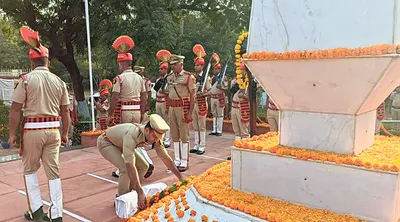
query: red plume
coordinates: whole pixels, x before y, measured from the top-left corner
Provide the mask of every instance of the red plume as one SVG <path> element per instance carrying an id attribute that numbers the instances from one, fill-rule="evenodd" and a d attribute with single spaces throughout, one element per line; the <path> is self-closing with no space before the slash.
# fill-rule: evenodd
<path id="1" fill-rule="evenodd" d="M 40 41 L 38 32 L 35 31 L 30 28 L 31 27 L 26 26 L 22 26 L 20 30 L 22 38 L 23 38 L 26 43 L 28 43 L 31 47 L 36 48 L 38 49 L 40 46 Z"/>
<path id="2" fill-rule="evenodd" d="M 125 35 L 118 37 L 114 42 L 112 46 L 114 49 L 120 53 L 126 53 L 130 50 L 134 48 L 135 45 L 133 39 L 128 36 Z"/>
<path id="3" fill-rule="evenodd" d="M 102 89 L 111 89 L 113 85 L 111 81 L 107 79 L 105 79 L 101 81 L 99 85 L 99 88 Z"/>
<path id="4" fill-rule="evenodd" d="M 157 58 L 163 62 L 168 62 L 171 56 L 171 53 L 167 50 L 166 50 L 162 49 L 164 50 L 159 50 L 156 54 Z"/>
<path id="5" fill-rule="evenodd" d="M 193 52 L 198 58 L 202 58 L 206 56 L 206 53 L 202 45 L 198 44 L 196 44 L 193 48 Z"/>

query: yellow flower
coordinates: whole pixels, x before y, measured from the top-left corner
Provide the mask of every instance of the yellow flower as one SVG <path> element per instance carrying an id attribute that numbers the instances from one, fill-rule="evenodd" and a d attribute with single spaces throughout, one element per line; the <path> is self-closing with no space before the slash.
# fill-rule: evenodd
<path id="1" fill-rule="evenodd" d="M 243 43 L 242 40 L 238 39 L 237 42 L 237 44 L 241 45 Z"/>
<path id="2" fill-rule="evenodd" d="M 235 46 L 235 50 L 240 50 L 241 48 L 241 46 L 237 44 Z"/>

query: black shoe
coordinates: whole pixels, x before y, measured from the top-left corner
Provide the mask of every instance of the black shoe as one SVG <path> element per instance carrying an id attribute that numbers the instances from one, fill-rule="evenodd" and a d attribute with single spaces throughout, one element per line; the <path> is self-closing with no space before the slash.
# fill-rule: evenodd
<path id="1" fill-rule="evenodd" d="M 63 222 L 62 217 L 60 217 L 53 219 L 49 219 L 46 215 L 46 219 L 42 220 L 44 221 L 55 222 L 62 222 L 62 220 Z"/>
<path id="2" fill-rule="evenodd" d="M 179 172 L 183 172 L 189 169 L 188 165 L 187 167 L 183 167 L 179 166 L 178 168 Z"/>
<path id="3" fill-rule="evenodd" d="M 164 144 L 165 149 L 166 148 L 169 148 L 171 146 L 168 144 Z"/>
<path id="4" fill-rule="evenodd" d="M 190 149 L 190 153 L 197 153 L 199 151 L 196 149 Z"/>
<path id="5" fill-rule="evenodd" d="M 214 135 L 218 136 L 222 136 L 222 133 L 217 133 Z"/>
<path id="6" fill-rule="evenodd" d="M 112 172 L 112 176 L 116 178 L 120 178 L 119 177 L 118 173 L 117 175 L 116 172 Z"/>
<path id="7" fill-rule="evenodd" d="M 231 157 L 228 157 L 227 160 L 231 160 Z"/>
<path id="8" fill-rule="evenodd" d="M 144 178 L 147 178 L 151 176 L 153 172 L 154 168 L 154 165 L 150 164 L 148 169 L 145 175 L 144 174 Z"/>
<path id="9" fill-rule="evenodd" d="M 210 132 L 212 133 L 209 133 L 209 135 L 216 135 L 218 133 L 214 132 Z"/>
<path id="10" fill-rule="evenodd" d="M 27 210 L 24 214 L 25 219 L 32 221 L 41 221 L 46 220 L 46 218 L 48 219 L 47 215 L 43 212 L 43 206 L 40 207 L 40 208 L 33 213 L 31 215 Z"/>
<path id="11" fill-rule="evenodd" d="M 202 151 L 198 150 L 197 153 L 199 155 L 201 155 L 205 153 L 205 151 Z"/>

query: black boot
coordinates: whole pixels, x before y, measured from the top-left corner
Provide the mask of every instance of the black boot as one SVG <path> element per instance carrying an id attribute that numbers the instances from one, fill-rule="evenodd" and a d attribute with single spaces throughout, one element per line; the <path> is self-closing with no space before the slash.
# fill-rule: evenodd
<path id="1" fill-rule="evenodd" d="M 118 173 L 117 175 L 116 172 L 112 172 L 112 176 L 116 178 L 120 178 L 119 177 Z"/>
<path id="2" fill-rule="evenodd" d="M 231 157 L 228 157 L 227 160 L 231 160 Z"/>
<path id="3" fill-rule="evenodd" d="M 209 135 L 216 135 L 218 133 L 214 132 L 210 132 L 212 133 L 209 133 Z"/>
<path id="4" fill-rule="evenodd" d="M 147 178 L 151 176 L 153 172 L 154 168 L 154 165 L 150 164 L 148 169 L 145 175 L 144 174 L 144 178 Z"/>
<path id="5" fill-rule="evenodd" d="M 218 136 L 222 136 L 222 133 L 217 133 L 214 135 Z"/>
<path id="6" fill-rule="evenodd" d="M 63 222 L 62 217 L 60 217 L 53 219 L 49 219 L 46 215 L 46 219 L 45 217 L 44 221 L 55 222 L 62 222 L 62 220 Z"/>
<path id="7" fill-rule="evenodd" d="M 34 212 L 35 213 L 30 214 L 29 211 L 26 211 L 24 214 L 25 219 L 32 221 L 41 221 L 45 220 L 46 217 L 48 219 L 46 214 L 43 211 L 43 207 L 42 205 L 39 209 Z"/>

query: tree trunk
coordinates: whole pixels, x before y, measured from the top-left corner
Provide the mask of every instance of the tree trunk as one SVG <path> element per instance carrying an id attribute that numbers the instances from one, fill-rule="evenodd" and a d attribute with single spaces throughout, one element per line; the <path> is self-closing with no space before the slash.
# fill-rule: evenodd
<path id="1" fill-rule="evenodd" d="M 88 107 L 85 98 L 84 93 L 84 89 L 82 81 L 83 81 L 83 77 L 81 76 L 75 60 L 73 56 L 74 55 L 68 54 L 60 56 L 55 55 L 57 56 L 56 57 L 65 67 L 69 73 L 71 77 L 72 83 L 73 88 L 75 97 L 78 102 L 78 113 L 83 115 L 85 117 L 90 117 Z"/>

